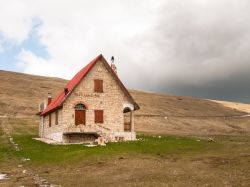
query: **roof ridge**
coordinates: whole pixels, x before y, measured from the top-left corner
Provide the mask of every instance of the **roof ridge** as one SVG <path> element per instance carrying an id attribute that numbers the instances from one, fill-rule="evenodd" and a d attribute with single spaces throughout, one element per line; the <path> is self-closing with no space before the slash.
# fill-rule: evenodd
<path id="1" fill-rule="evenodd" d="M 102 61 L 103 62 L 105 66 L 112 75 L 113 77 L 118 83 L 121 88 L 125 93 L 131 100 L 135 105 L 135 109 L 139 109 L 139 107 L 130 94 L 117 75 L 115 74 L 102 54 L 100 54 L 84 67 L 66 84 L 65 88 L 69 89 L 68 90 L 68 93 L 65 95 L 64 89 L 56 98 L 56 99 L 51 102 L 45 109 L 41 114 L 42 116 L 53 111 L 62 106 L 62 104 L 66 98 L 70 95 L 76 86 L 80 83 L 83 78 L 92 68 L 98 61 Z"/>
<path id="2" fill-rule="evenodd" d="M 85 66 L 77 73 L 75 75 L 66 85 L 65 88 L 68 88 L 69 92 L 67 95 L 65 95 L 64 90 L 57 96 L 55 100 L 52 100 L 52 101 L 45 109 L 41 114 L 42 115 L 44 115 L 58 108 L 74 88 L 77 84 L 78 85 L 81 80 L 85 75 L 94 65 L 94 64 L 102 58 L 103 58 L 102 54 L 100 54 Z"/>

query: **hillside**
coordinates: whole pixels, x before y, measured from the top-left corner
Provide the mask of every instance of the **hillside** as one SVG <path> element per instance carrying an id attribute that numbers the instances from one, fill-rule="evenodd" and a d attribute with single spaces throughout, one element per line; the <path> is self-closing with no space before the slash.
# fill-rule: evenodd
<path id="1" fill-rule="evenodd" d="M 40 101 L 46 98 L 48 92 L 52 92 L 54 97 L 63 88 L 67 81 L 62 79 L 37 76 L 10 72 L 0 71 L 0 186 L 49 186 L 49 185 L 69 187 L 76 186 L 180 186 L 249 186 L 250 150 L 249 128 L 250 118 L 247 113 L 250 105 L 220 101 L 214 101 L 169 95 L 129 90 L 142 109 L 135 112 L 135 128 L 137 132 L 142 132 L 145 134 L 138 134 L 138 141 L 113 143 L 108 143 L 106 147 L 100 146 L 90 148 L 82 145 L 49 145 L 33 139 L 38 133 L 39 116 L 35 115 Z M 1 176 L 7 176 L 7 179 L 1 180 Z"/>
<path id="2" fill-rule="evenodd" d="M 240 116 L 247 114 L 238 108 L 234 109 L 227 105 L 227 107 L 220 103 L 214 101 L 199 99 L 188 97 L 183 97 L 163 94 L 151 93 L 133 90 L 130 90 L 130 92 L 140 106 L 142 108 L 135 113 L 135 125 L 136 131 L 147 133 L 160 134 L 174 134 L 197 135 L 239 133 L 249 133 L 250 129 L 249 125 L 250 117 L 242 117 Z M 0 116 L 5 116 L 22 118 L 34 118 L 34 126 L 37 126 L 38 118 L 35 114 L 38 108 L 38 104 L 41 100 L 46 99 L 47 93 L 51 92 L 55 98 L 58 93 L 63 88 L 67 81 L 63 79 L 30 75 L 26 74 L 3 71 L 0 71 Z"/>

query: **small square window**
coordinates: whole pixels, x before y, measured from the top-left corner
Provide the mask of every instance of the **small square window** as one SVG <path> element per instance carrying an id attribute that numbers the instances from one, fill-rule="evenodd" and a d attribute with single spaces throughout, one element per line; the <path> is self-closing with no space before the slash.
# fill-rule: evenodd
<path id="1" fill-rule="evenodd" d="M 101 93 L 103 92 L 103 80 L 95 79 L 94 82 L 94 92 Z"/>

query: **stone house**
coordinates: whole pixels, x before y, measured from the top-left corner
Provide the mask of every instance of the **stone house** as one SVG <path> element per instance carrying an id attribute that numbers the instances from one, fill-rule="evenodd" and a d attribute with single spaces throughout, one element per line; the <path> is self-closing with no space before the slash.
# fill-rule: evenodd
<path id="1" fill-rule="evenodd" d="M 134 123 L 133 112 L 139 109 L 139 107 L 123 84 L 117 76 L 116 68 L 113 62 L 113 56 L 111 66 L 110 66 L 102 55 L 99 55 L 75 75 L 72 80 L 69 81 L 58 97 L 52 100 L 51 94 L 48 94 L 48 102 L 40 104 L 40 116 L 39 135 L 41 138 L 50 139 L 60 143 L 72 143 L 93 142 L 100 138 L 106 141 L 117 141 L 136 140 L 136 134 L 134 130 Z"/>

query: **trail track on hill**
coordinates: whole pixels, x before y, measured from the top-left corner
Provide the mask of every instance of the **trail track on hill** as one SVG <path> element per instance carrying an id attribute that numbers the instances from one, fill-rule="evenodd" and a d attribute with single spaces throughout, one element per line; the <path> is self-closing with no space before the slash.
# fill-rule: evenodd
<path id="1" fill-rule="evenodd" d="M 24 175 L 32 181 L 35 186 L 42 187 L 61 187 L 61 185 L 58 185 L 52 184 L 47 180 L 41 177 L 36 173 L 33 171 L 29 169 L 29 170 L 24 167 L 25 162 L 29 161 L 29 158 L 21 158 L 17 165 L 13 174 L 11 173 L 7 174 L 10 176 L 14 178 L 16 178 L 17 181 L 20 177 L 19 175 Z M 8 140 L 11 145 L 14 149 L 16 151 L 20 151 L 21 149 L 19 146 L 14 140 L 11 134 L 11 129 L 10 131 L 11 126 L 8 125 L 8 119 L 5 118 L 8 116 L 1 116 L 0 119 L 0 128 L 4 134 L 4 135 Z M 0 172 L 1 174 L 1 169 Z M 24 176 L 20 176 L 22 177 Z M 9 180 L 8 178 L 7 180 Z"/>

